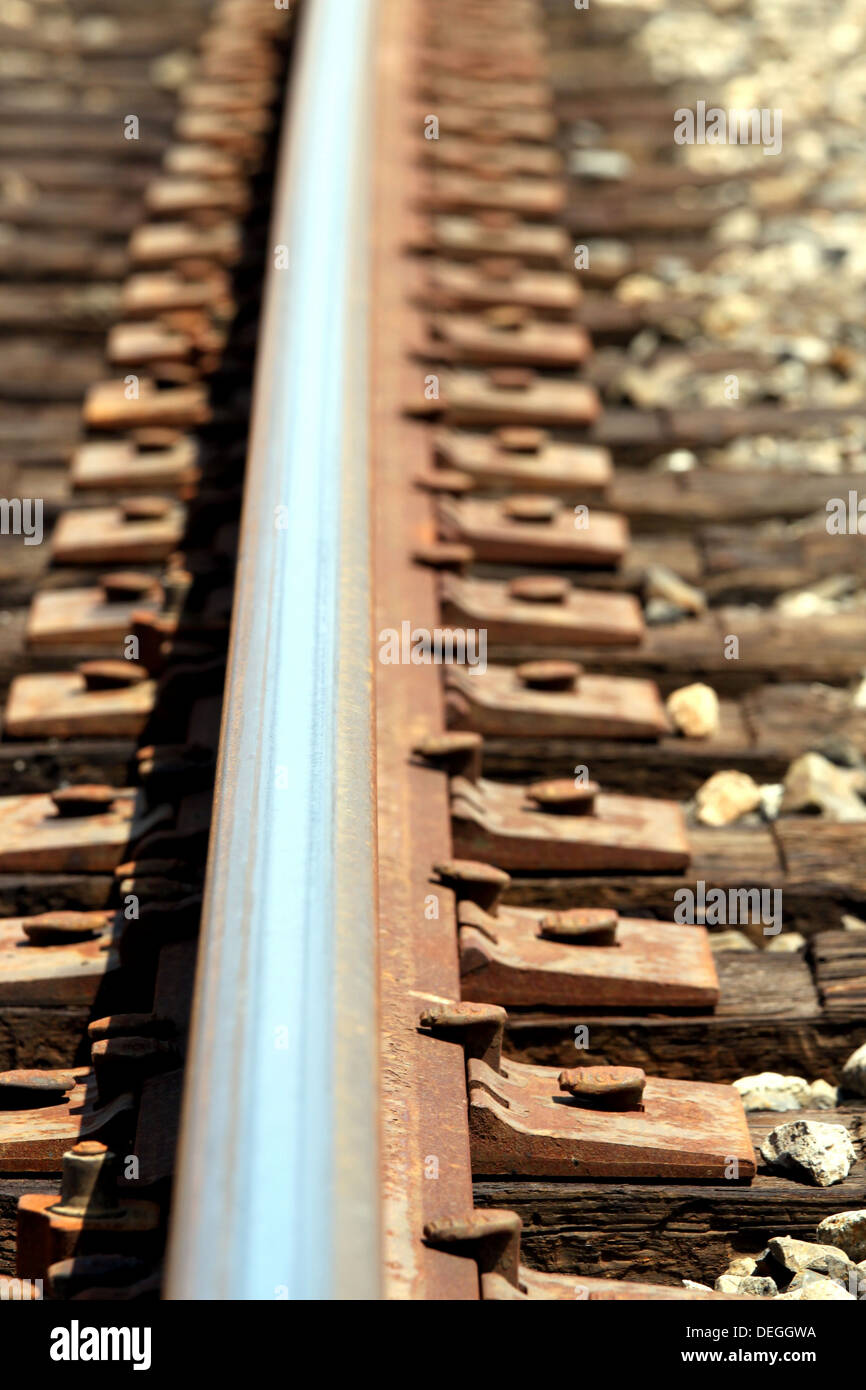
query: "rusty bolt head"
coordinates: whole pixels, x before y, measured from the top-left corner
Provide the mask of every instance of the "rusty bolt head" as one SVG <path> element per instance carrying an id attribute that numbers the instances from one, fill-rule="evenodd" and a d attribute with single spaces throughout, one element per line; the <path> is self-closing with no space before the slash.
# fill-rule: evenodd
<path id="1" fill-rule="evenodd" d="M 504 304 L 491 307 L 484 311 L 483 320 L 488 327 L 498 332 L 507 332 L 518 331 L 531 321 L 532 317 L 531 311 L 526 305 Z"/>
<path id="2" fill-rule="evenodd" d="M 537 494 L 514 494 L 503 502 L 503 514 L 511 520 L 527 523 L 543 524 L 553 522 L 561 508 L 560 499 Z"/>
<path id="3" fill-rule="evenodd" d="M 578 908 L 551 912 L 544 915 L 540 921 L 538 934 L 543 938 L 568 941 L 589 945 L 611 945 L 615 943 L 619 914 L 613 909 L 584 909 Z"/>
<path id="4" fill-rule="evenodd" d="M 453 889 L 459 899 L 468 899 L 490 914 L 495 915 L 496 906 L 502 893 L 511 881 L 510 875 L 495 866 L 483 862 L 459 859 L 436 862 L 433 866 L 441 881 Z"/>
<path id="5" fill-rule="evenodd" d="M 412 554 L 414 562 L 436 569 L 459 573 L 464 573 L 473 561 L 474 553 L 471 547 L 461 542 L 448 542 L 440 541 L 417 547 Z"/>
<path id="6" fill-rule="evenodd" d="M 527 688 L 554 692 L 575 690 L 583 668 L 577 663 L 566 660 L 549 659 L 532 661 L 523 663 L 516 668 L 516 677 Z"/>
<path id="7" fill-rule="evenodd" d="M 100 586 L 106 602 L 129 602 L 157 595 L 160 590 L 159 582 L 149 575 L 133 571 L 117 571 L 104 576 L 100 579 Z"/>
<path id="8" fill-rule="evenodd" d="M 74 1077 L 67 1072 L 36 1069 L 19 1069 L 0 1072 L 0 1109 L 26 1109 L 46 1102 L 58 1104 L 64 1095 L 73 1090 L 76 1083 Z"/>
<path id="9" fill-rule="evenodd" d="M 175 1043 L 151 1035 L 137 1036 L 123 1034 L 100 1038 L 92 1042 L 91 1056 L 99 1097 L 103 1103 L 137 1087 L 149 1077 L 175 1069 L 179 1065 L 180 1057 Z"/>
<path id="10" fill-rule="evenodd" d="M 110 810 L 118 795 L 116 789 L 102 784 L 84 784 L 56 790 L 50 794 L 58 815 L 65 817 L 76 817 L 102 814 Z"/>
<path id="11" fill-rule="evenodd" d="M 497 389 L 507 391 L 527 391 L 535 380 L 535 373 L 529 368 L 503 366 L 490 369 L 487 374 L 488 383 Z"/>
<path id="12" fill-rule="evenodd" d="M 92 1043 L 99 1041 L 122 1037 L 170 1037 L 174 1029 L 170 1020 L 161 1018 L 152 1013 L 117 1013 L 93 1020 L 88 1024 L 87 1033 Z"/>
<path id="13" fill-rule="evenodd" d="M 480 1239 L 487 1236 L 518 1234 L 522 1228 L 522 1222 L 518 1214 L 506 1209 L 487 1208 L 470 1211 L 466 1216 L 440 1218 L 426 1224 L 424 1228 L 425 1239 L 436 1244 L 449 1244 Z"/>
<path id="14" fill-rule="evenodd" d="M 456 730 L 437 735 L 431 735 L 412 746 L 412 751 L 423 759 L 442 764 L 453 775 L 463 775 L 474 782 L 480 774 L 481 762 L 482 736 L 477 732 Z"/>
<path id="15" fill-rule="evenodd" d="M 571 590 L 570 582 L 558 576 L 540 575 L 523 575 L 508 582 L 507 591 L 509 596 L 520 601 L 536 603 L 563 603 Z"/>
<path id="16" fill-rule="evenodd" d="M 438 468 L 429 472 L 416 475 L 413 480 L 416 486 L 432 493 L 459 494 L 461 495 L 472 491 L 475 486 L 475 482 L 471 475 L 457 469 L 443 468 Z"/>
<path id="17" fill-rule="evenodd" d="M 647 1077 L 642 1069 L 634 1067 L 590 1066 L 576 1068 L 560 1072 L 558 1080 L 560 1089 L 571 1095 L 578 1104 L 587 1108 L 616 1111 L 643 1109 L 642 1100 Z"/>
<path id="18" fill-rule="evenodd" d="M 534 784 L 527 788 L 527 795 L 537 803 L 540 808 L 546 811 L 577 815 L 592 815 L 594 801 L 600 790 L 599 785 L 592 781 L 577 785 L 569 778 L 545 780 Z"/>
<path id="19" fill-rule="evenodd" d="M 51 911 L 22 920 L 22 932 L 35 945 L 63 944 L 64 942 L 84 940 L 99 935 L 107 929 L 114 915 L 113 911 Z"/>
<path id="20" fill-rule="evenodd" d="M 119 1214 L 120 1209 L 116 1198 L 117 1158 L 105 1145 L 95 1141 L 83 1141 L 63 1154 L 60 1202 L 48 1209 L 54 1214 L 85 1219 L 97 1219 Z"/>
<path id="21" fill-rule="evenodd" d="M 76 669 L 83 679 L 86 691 L 101 691 L 122 689 L 137 685 L 146 680 L 148 673 L 133 662 L 123 659 L 95 659 L 79 663 Z"/>
<path id="22" fill-rule="evenodd" d="M 503 426 L 493 431 L 499 447 L 508 452 L 537 453 L 547 441 L 549 437 L 546 431 L 530 426 Z"/>
<path id="23" fill-rule="evenodd" d="M 443 758 L 455 753 L 460 753 L 481 748 L 482 738 L 479 733 L 472 731 L 455 731 L 436 735 L 429 735 L 412 747 L 413 751 L 426 758 Z"/>

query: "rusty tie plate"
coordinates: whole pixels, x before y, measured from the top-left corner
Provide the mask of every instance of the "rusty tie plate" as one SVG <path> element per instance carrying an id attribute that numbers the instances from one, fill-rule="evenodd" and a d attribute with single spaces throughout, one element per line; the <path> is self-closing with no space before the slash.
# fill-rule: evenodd
<path id="1" fill-rule="evenodd" d="M 487 860 L 509 870 L 573 873 L 589 870 L 668 871 L 684 870 L 690 862 L 690 849 L 682 811 L 675 802 L 602 793 L 592 796 L 589 814 L 565 814 L 541 809 L 525 787 L 480 779 L 475 783 L 464 777 L 454 777 L 451 784 L 451 808 L 455 854 L 462 858 Z"/>

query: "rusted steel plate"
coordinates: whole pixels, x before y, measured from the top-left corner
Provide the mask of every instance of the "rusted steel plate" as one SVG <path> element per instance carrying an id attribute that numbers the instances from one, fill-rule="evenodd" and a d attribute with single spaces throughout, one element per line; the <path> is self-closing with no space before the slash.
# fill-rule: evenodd
<path id="1" fill-rule="evenodd" d="M 629 543 L 629 525 L 620 515 L 582 506 L 580 515 L 557 499 L 537 496 L 521 512 L 520 497 L 498 499 L 442 499 L 436 513 L 442 539 L 465 541 L 472 547 L 476 560 L 512 564 L 558 567 L 584 565 L 613 566 L 623 558 Z M 523 512 L 528 516 L 537 508 L 539 512 L 537 519 L 523 519 Z"/>
<path id="2" fill-rule="evenodd" d="M 549 145 L 556 135 L 556 119 L 552 113 L 542 108 L 516 110 L 507 105 L 484 112 L 483 129 L 491 135 L 499 135 L 504 139 L 514 139 Z M 458 135 L 477 135 L 480 123 L 478 108 L 472 105 L 445 101 L 437 97 L 440 128 Z M 424 118 L 428 110 L 427 105 L 417 104 L 408 113 L 407 128 L 423 129 Z"/>
<path id="3" fill-rule="evenodd" d="M 529 368 L 499 367 L 485 373 L 447 370 L 439 374 L 438 398 L 426 397 L 423 378 L 417 382 L 416 389 L 407 396 L 407 408 L 412 414 L 427 415 L 443 413 L 447 423 L 476 426 L 493 425 L 529 425 L 542 427 L 582 427 L 593 423 L 600 411 L 600 402 L 595 387 L 575 380 L 536 376 Z"/>
<path id="4" fill-rule="evenodd" d="M 481 1275 L 482 1296 L 485 1301 L 522 1300 L 591 1301 L 744 1301 L 746 1297 L 721 1294 L 714 1291 L 600 1278 L 596 1277 L 546 1273 L 521 1265 L 519 1271 L 519 1287 L 516 1287 L 501 1275 L 494 1272 Z"/>
<path id="5" fill-rule="evenodd" d="M 436 33 L 431 29 L 430 37 L 431 45 L 423 48 L 413 57 L 416 64 L 425 74 L 450 73 L 478 82 L 512 80 L 541 81 L 547 72 L 544 58 L 544 40 L 540 33 L 527 28 L 521 35 L 523 51 L 516 53 L 513 47 L 513 36 L 509 35 L 505 42 L 496 39 L 490 31 L 480 30 L 473 35 L 460 34 L 460 45 L 451 51 L 446 47 L 436 47 Z M 435 91 L 435 80 L 431 85 L 431 90 Z"/>
<path id="6" fill-rule="evenodd" d="M 76 490 L 106 490 L 149 491 L 190 487 L 199 480 L 198 451 L 195 439 L 184 438 L 169 448 L 139 452 L 131 441 L 93 441 L 80 446 L 74 453 L 70 468 L 70 481 Z"/>
<path id="7" fill-rule="evenodd" d="M 67 1074 L 74 1078 L 75 1084 L 60 1103 L 34 1108 L 10 1110 L 0 1108 L 0 1173 L 60 1172 L 63 1153 L 77 1143 L 86 1140 L 98 1140 L 109 1145 L 126 1134 L 135 1107 L 132 1094 L 121 1094 L 102 1106 L 99 1102 L 93 1071 L 87 1067 L 67 1068 Z"/>
<path id="8" fill-rule="evenodd" d="M 152 214 L 159 216 L 175 216 L 207 210 L 217 210 L 242 215 L 247 209 L 249 202 L 249 192 L 243 183 L 232 179 L 202 179 L 189 176 L 167 175 L 151 182 L 146 189 L 145 205 Z"/>
<path id="9" fill-rule="evenodd" d="M 110 872 L 129 855 L 127 850 L 146 833 L 171 819 L 172 813 L 170 806 L 159 806 L 148 810 L 142 793 L 131 789 L 117 790 L 107 810 L 91 814 L 71 815 L 60 814 L 50 794 L 0 798 L 0 872 L 65 872 L 98 873 Z"/>
<path id="10" fill-rule="evenodd" d="M 543 811 L 529 797 L 525 787 L 480 779 L 476 784 L 462 776 L 451 781 L 451 813 L 455 854 L 461 858 L 486 860 L 506 869 L 576 872 L 588 869 L 619 869 L 641 871 L 686 869 L 691 858 L 683 813 L 677 803 L 640 797 L 599 794 L 594 797 L 590 815 Z"/>
<path id="11" fill-rule="evenodd" d="M 559 1087 L 557 1069 L 502 1060 L 500 1073 L 476 1057 L 468 1063 L 473 1174 L 539 1177 L 717 1180 L 734 1177 L 734 1160 L 739 1181 L 754 1177 L 756 1162 L 740 1096 L 732 1086 L 647 1077 L 641 1111 L 595 1111 L 575 1104 Z"/>
<path id="12" fill-rule="evenodd" d="M 35 594 L 28 616 L 27 633 L 28 645 L 35 648 L 110 648 L 115 652 L 120 651 L 124 637 L 132 632 L 132 613 L 143 610 L 157 612 L 160 606 L 158 598 L 148 599 L 146 595 L 132 601 L 110 601 L 101 586 L 82 589 L 46 590 Z M 161 598 L 161 590 L 154 579 L 154 588 Z"/>
<path id="13" fill-rule="evenodd" d="M 129 395 L 129 388 L 122 380 L 99 383 L 89 390 L 84 405 L 84 417 L 86 424 L 96 429 L 135 429 L 154 426 L 188 428 L 206 423 L 211 417 L 211 409 L 204 388 L 198 384 L 169 388 L 157 388 L 152 381 L 142 378 L 138 384 L 138 395 Z"/>
<path id="14" fill-rule="evenodd" d="M 424 918 L 431 854 L 447 858 L 451 850 L 445 774 L 409 763 L 405 753 L 413 732 L 442 727 L 442 689 L 422 666 L 374 664 L 377 786 L 381 1051 L 382 1161 L 385 1296 L 400 1299 L 478 1299 L 478 1268 L 453 1253 L 426 1248 L 421 1237 L 426 1223 L 472 1206 L 465 1071 L 461 1050 L 443 1039 L 424 1038 L 416 1031 L 418 1001 L 457 997 L 459 985 L 454 901 L 447 889 L 437 894 L 437 916 Z M 409 310 L 399 263 L 407 238 L 411 169 L 404 134 L 411 120 L 407 105 L 406 50 L 417 36 L 422 7 L 414 0 L 382 0 L 377 51 L 377 147 L 373 250 L 372 423 L 371 447 L 377 503 L 373 511 L 374 632 L 396 626 L 410 613 L 414 623 L 433 629 L 438 622 L 435 575 L 411 562 L 411 535 L 432 530 L 431 500 L 411 485 L 411 473 L 427 464 L 426 428 L 401 414 Z"/>
<path id="15" fill-rule="evenodd" d="M 495 257 L 515 258 L 527 267 L 561 271 L 568 265 L 571 246 L 568 236 L 562 227 L 519 220 L 512 212 L 489 210 L 473 217 L 453 214 L 421 215 L 406 229 L 406 243 L 414 249 L 433 251 L 441 255 L 466 260 Z"/>
<path id="16" fill-rule="evenodd" d="M 589 445 L 574 445 L 549 440 L 546 430 L 507 427 L 490 433 L 472 433 L 441 428 L 435 432 L 434 441 L 437 462 L 441 465 L 468 474 L 477 486 L 529 492 L 539 491 L 553 495 L 576 495 L 588 502 L 595 501 L 605 493 L 613 477 L 611 457 L 607 450 Z"/>
<path id="17" fill-rule="evenodd" d="M 656 739 L 670 732 L 669 722 L 656 683 L 642 679 L 580 673 L 572 689 L 535 689 L 520 678 L 523 668 L 488 664 L 487 669 L 450 667 L 444 669 L 447 725 L 453 729 L 473 729 L 485 735 L 520 737 L 572 737 Z"/>
<path id="18" fill-rule="evenodd" d="M 226 319 L 231 315 L 233 307 L 230 290 L 230 281 L 226 271 L 218 267 L 207 267 L 193 276 L 183 275 L 171 270 L 138 273 L 127 278 L 121 290 L 121 306 L 126 317 L 130 319 L 140 317 L 149 318 L 156 313 L 171 311 L 208 308 L 219 311 Z M 195 153 L 195 147 L 184 147 Z M 183 147 L 175 147 L 175 153 Z"/>
<path id="19" fill-rule="evenodd" d="M 132 264 L 141 267 L 169 266 L 178 261 L 189 260 L 211 262 L 224 266 L 235 264 L 240 258 L 242 246 L 239 225 L 232 220 L 204 227 L 193 222 L 178 221 L 150 223 L 135 229 L 130 237 L 129 254 Z"/>
<path id="20" fill-rule="evenodd" d="M 439 100 L 473 108 L 476 112 L 477 124 L 484 127 L 487 112 L 548 110 L 552 105 L 552 96 L 548 83 L 482 81 L 442 72 L 436 73 L 434 86 L 425 80 L 425 73 L 420 71 L 417 88 Z"/>
<path id="21" fill-rule="evenodd" d="M 425 153 L 433 165 L 476 173 L 480 170 L 504 178 L 527 175 L 542 178 L 551 178 L 562 174 L 563 159 L 556 149 L 518 141 L 494 143 L 454 135 L 440 130 L 439 139 L 430 142 Z M 417 153 L 417 142 L 413 141 L 411 153 Z"/>
<path id="22" fill-rule="evenodd" d="M 526 268 L 517 260 L 502 256 L 474 262 L 439 260 L 421 265 L 412 280 L 418 287 L 413 296 L 423 306 L 455 311 L 471 312 L 496 307 L 504 303 L 531 310 L 546 320 L 559 321 L 571 319 L 580 304 L 581 294 L 579 285 L 573 277 L 555 271 Z"/>
<path id="23" fill-rule="evenodd" d="M 422 210 L 434 213 L 473 213 L 479 209 L 503 210 L 531 220 L 557 217 L 564 209 L 566 198 L 565 186 L 558 180 L 514 177 L 474 177 L 470 174 L 449 170 L 428 171 L 417 180 L 417 204 Z"/>
<path id="24" fill-rule="evenodd" d="M 93 1002 L 106 976 L 118 968 L 120 963 L 118 946 L 123 920 L 120 912 L 99 910 L 79 913 L 45 914 L 35 918 L 9 918 L 0 920 L 0 1005 L 66 1006 Z M 66 932 L 51 933 L 51 920 L 65 920 Z M 81 928 L 80 935 L 71 930 L 75 925 Z"/>
<path id="25" fill-rule="evenodd" d="M 158 1203 L 131 1198 L 125 1193 L 118 1197 L 117 1209 L 91 1216 L 86 1207 L 80 1215 L 61 1214 L 52 1209 L 61 1203 L 60 1193 L 25 1192 L 19 1199 L 16 1250 L 16 1267 L 19 1278 L 46 1279 L 54 1297 L 65 1298 L 70 1294 L 58 1292 L 61 1260 L 81 1270 L 82 1258 L 98 1256 L 109 1266 L 125 1254 L 144 1270 L 159 1257 L 162 1212 Z M 99 1291 L 98 1297 L 117 1298 L 119 1291 L 112 1279 L 112 1286 Z M 148 1297 L 159 1297 L 159 1290 L 143 1280 L 132 1288 L 147 1288 Z M 91 1297 L 95 1296 L 93 1284 L 94 1275 L 83 1280 Z"/>
<path id="26" fill-rule="evenodd" d="M 584 362 L 591 352 L 589 338 L 583 329 L 573 324 L 534 321 L 528 308 L 509 306 L 507 292 L 501 296 L 502 303 L 489 309 L 480 316 L 465 314 L 437 314 L 430 318 L 427 329 L 421 331 L 415 345 L 417 355 L 451 363 L 489 365 L 522 365 L 565 369 Z"/>
<path id="27" fill-rule="evenodd" d="M 633 595 L 579 590 L 566 585 L 564 596 L 546 602 L 530 601 L 514 597 L 505 583 L 443 575 L 440 580 L 443 616 L 450 624 L 487 630 L 488 642 L 521 642 L 541 645 L 636 646 L 643 640 L 644 628 L 641 606 Z"/>
<path id="28" fill-rule="evenodd" d="M 617 920 L 614 941 L 611 945 L 595 945 L 538 935 L 546 913 L 542 910 L 499 908 L 494 915 L 484 913 L 473 904 L 460 903 L 458 910 L 460 929 L 461 985 L 463 999 L 517 1006 L 554 1005 L 620 1007 L 625 1009 L 658 1007 L 713 1008 L 719 997 L 718 981 L 706 929 L 627 917 Z"/>
<path id="29" fill-rule="evenodd" d="M 181 141 L 209 145 L 245 158 L 252 162 L 260 156 L 263 145 L 261 133 L 251 126 L 249 121 L 241 122 L 235 114 L 201 111 L 181 111 L 175 121 L 175 135 Z"/>
<path id="30" fill-rule="evenodd" d="M 136 737 L 145 727 L 154 705 L 157 684 L 149 679 L 121 689 L 88 690 L 83 676 L 77 672 L 65 672 L 19 676 L 11 683 L 3 721 L 5 736 L 12 738 L 74 737 L 79 736 Z"/>
<path id="31" fill-rule="evenodd" d="M 185 510 L 177 504 L 166 501 L 165 515 L 146 519 L 127 519 L 122 506 L 65 512 L 59 519 L 51 540 L 52 556 L 57 564 L 106 564 L 151 563 L 165 559 L 180 543 L 183 536 Z"/>
<path id="32" fill-rule="evenodd" d="M 190 336 L 171 328 L 165 323 L 137 321 L 127 324 L 115 324 L 109 332 L 106 353 L 109 361 L 117 368 L 136 367 L 151 363 L 187 362 L 193 357 L 194 345 Z"/>

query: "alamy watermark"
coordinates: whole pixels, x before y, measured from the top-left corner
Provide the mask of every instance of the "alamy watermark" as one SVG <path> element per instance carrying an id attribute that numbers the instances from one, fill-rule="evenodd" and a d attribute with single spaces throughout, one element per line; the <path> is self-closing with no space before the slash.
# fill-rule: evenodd
<path id="1" fill-rule="evenodd" d="M 761 144 L 764 155 L 778 155 L 782 148 L 782 109 L 756 108 L 745 110 L 733 108 L 727 111 L 717 107 L 708 108 L 705 101 L 699 100 L 694 111 L 688 108 L 679 108 L 674 113 L 674 139 L 677 144 L 732 144 Z"/>
<path id="2" fill-rule="evenodd" d="M 10 499 L 0 498 L 0 535 L 10 535 L 23 536 L 25 545 L 40 545 L 43 538 L 43 499 L 16 498 Z"/>
<path id="3" fill-rule="evenodd" d="M 41 1301 L 43 1297 L 43 1282 L 41 1278 L 36 1279 L 13 1277 L 1 1277 L 0 1282 L 0 1301 Z"/>
<path id="4" fill-rule="evenodd" d="M 682 888 L 675 891 L 674 900 L 677 905 L 674 912 L 674 921 L 680 924 L 724 925 L 762 923 L 764 936 L 775 936 L 780 932 L 782 924 L 782 889 L 739 888 L 724 890 L 720 888 L 707 888 L 705 881 L 698 879 L 694 889 Z"/>
<path id="5" fill-rule="evenodd" d="M 486 671 L 487 646 L 487 629 L 436 629 L 414 628 L 409 620 L 404 620 L 399 629 L 389 628 L 381 630 L 378 635 L 379 647 L 378 659 L 382 664 L 451 665 L 463 665 L 481 672 Z"/>
<path id="6" fill-rule="evenodd" d="M 846 498 L 831 498 L 827 500 L 825 509 L 827 513 L 826 528 L 828 534 L 835 535 L 845 534 L 854 535 L 866 535 L 866 497 L 861 499 L 855 490 L 849 490 Z"/>

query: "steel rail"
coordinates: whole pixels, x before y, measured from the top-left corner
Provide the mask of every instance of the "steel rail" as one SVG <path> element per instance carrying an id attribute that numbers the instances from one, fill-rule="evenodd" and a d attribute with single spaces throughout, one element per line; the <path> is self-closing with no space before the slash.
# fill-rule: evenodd
<path id="1" fill-rule="evenodd" d="M 269 268 L 259 346 L 231 641 L 169 1246 L 166 1298 L 204 1300 L 378 1298 L 381 1291 L 376 991 L 375 838 L 373 787 L 367 456 L 367 229 L 369 202 L 368 100 L 376 0 L 307 0 L 281 147 L 271 245 L 288 247 L 288 268 Z"/>

